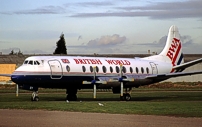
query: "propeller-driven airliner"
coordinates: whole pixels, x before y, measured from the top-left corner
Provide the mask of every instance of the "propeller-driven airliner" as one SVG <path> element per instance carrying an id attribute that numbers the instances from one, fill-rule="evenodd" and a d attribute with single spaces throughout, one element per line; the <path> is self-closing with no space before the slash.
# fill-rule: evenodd
<path id="1" fill-rule="evenodd" d="M 177 27 L 173 25 L 169 30 L 167 40 L 164 49 L 157 55 L 150 56 L 142 58 L 121 58 L 99 57 L 92 57 L 70 56 L 33 56 L 26 58 L 23 64 L 19 67 L 11 74 L 1 74 L 1 76 L 10 76 L 12 81 L 17 84 L 17 87 L 24 89 L 33 91 L 31 98 L 32 101 L 39 101 L 38 88 L 57 88 L 66 89 L 66 100 L 71 101 L 77 101 L 77 91 L 80 89 L 93 89 L 93 97 L 96 98 L 96 89 L 112 89 L 113 93 L 117 93 L 120 94 L 120 99 L 128 101 L 131 100 L 131 94 L 132 88 L 159 82 L 174 77 L 190 75 L 201 74 L 202 70 L 200 71 L 187 72 L 183 72 L 186 68 L 194 65 L 198 63 L 202 62 L 202 58 L 198 59 L 185 63 L 182 51 L 182 42 L 180 38 L 179 32 Z"/>

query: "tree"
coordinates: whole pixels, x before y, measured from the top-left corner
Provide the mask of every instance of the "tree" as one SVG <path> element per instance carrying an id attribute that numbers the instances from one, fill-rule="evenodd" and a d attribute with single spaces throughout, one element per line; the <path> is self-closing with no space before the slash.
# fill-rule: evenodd
<path id="1" fill-rule="evenodd" d="M 23 55 L 23 51 L 22 53 L 20 49 L 17 54 L 18 55 Z"/>
<path id="2" fill-rule="evenodd" d="M 66 43 L 65 44 L 64 34 L 62 33 L 60 37 L 60 39 L 56 44 L 57 47 L 56 48 L 53 54 L 67 54 Z"/>
<path id="3" fill-rule="evenodd" d="M 8 54 L 10 55 L 14 55 L 15 54 L 13 50 L 10 50 L 12 51 Z"/>

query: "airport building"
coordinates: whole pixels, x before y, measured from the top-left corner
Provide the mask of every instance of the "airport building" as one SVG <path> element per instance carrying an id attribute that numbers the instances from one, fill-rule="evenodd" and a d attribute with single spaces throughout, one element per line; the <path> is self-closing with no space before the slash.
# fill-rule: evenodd
<path id="1" fill-rule="evenodd" d="M 0 74 L 10 74 L 19 66 L 23 63 L 26 58 L 34 55 L 0 55 Z M 105 57 L 120 57 L 124 58 L 145 57 L 150 55 L 148 54 L 88 54 L 80 55 L 79 53 L 79 56 L 88 56 Z M 199 75 L 187 76 L 186 76 L 174 78 L 169 79 L 163 82 L 198 82 L 202 82 L 202 74 L 197 74 Z M 202 54 L 184 54 L 184 58 L 185 62 L 188 62 L 197 59 L 202 58 Z M 188 68 L 183 72 L 196 71 L 202 70 L 202 63 L 200 63 Z M 4 77 L 0 76 L 0 81 L 1 85 L 3 83 L 1 82 L 6 83 L 10 81 L 10 78 L 8 77 Z M 78 56 L 78 54 L 67 54 L 70 56 Z"/>

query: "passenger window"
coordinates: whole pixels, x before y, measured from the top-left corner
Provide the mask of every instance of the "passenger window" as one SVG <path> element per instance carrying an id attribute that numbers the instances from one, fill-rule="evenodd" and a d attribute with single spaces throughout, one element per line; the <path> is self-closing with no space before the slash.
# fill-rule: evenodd
<path id="1" fill-rule="evenodd" d="M 105 74 L 107 70 L 105 66 L 102 66 L 103 71 Z"/>
<path id="2" fill-rule="evenodd" d="M 131 66 L 130 69 L 130 73 L 133 73 L 133 70 Z"/>
<path id="3" fill-rule="evenodd" d="M 28 64 L 33 65 L 33 61 L 31 59 Z"/>
<path id="4" fill-rule="evenodd" d="M 110 72 L 113 73 L 113 69 L 110 65 Z"/>
<path id="5" fill-rule="evenodd" d="M 86 70 L 85 66 L 82 66 L 82 69 L 85 74 Z"/>
<path id="6" fill-rule="evenodd" d="M 96 71 L 98 74 L 99 70 L 99 69 L 96 65 Z"/>
<path id="7" fill-rule="evenodd" d="M 139 71 L 138 67 L 136 67 L 136 68 L 136 72 L 138 75 Z"/>
<path id="8" fill-rule="evenodd" d="M 147 74 L 149 74 L 149 68 L 148 67 L 146 68 Z"/>
<path id="9" fill-rule="evenodd" d="M 141 69 L 142 75 L 144 72 L 144 68 L 142 66 Z"/>
<path id="10" fill-rule="evenodd" d="M 90 71 L 92 74 L 93 70 L 93 67 L 91 65 L 90 67 Z"/>
<path id="11" fill-rule="evenodd" d="M 116 71 L 118 74 L 120 70 L 118 66 L 116 66 Z"/>
<path id="12" fill-rule="evenodd" d="M 123 73 L 126 73 L 127 70 L 126 70 L 125 66 L 122 66 L 122 69 Z"/>
<path id="13" fill-rule="evenodd" d="M 66 69 L 68 73 L 70 70 L 70 68 L 67 64 Z"/>

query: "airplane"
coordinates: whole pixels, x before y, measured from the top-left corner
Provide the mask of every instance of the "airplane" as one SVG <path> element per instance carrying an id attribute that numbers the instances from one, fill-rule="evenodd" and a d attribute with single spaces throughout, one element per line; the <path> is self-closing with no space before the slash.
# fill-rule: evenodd
<path id="1" fill-rule="evenodd" d="M 18 92 L 18 87 L 22 89 L 29 90 L 33 91 L 31 99 L 33 101 L 39 101 L 38 90 L 39 87 L 44 88 L 57 88 L 66 89 L 66 101 L 77 101 L 77 91 L 81 89 L 93 89 L 93 97 L 96 98 L 96 89 L 112 89 L 113 93 L 120 94 L 120 100 L 128 101 L 131 100 L 131 95 L 132 88 L 151 84 L 166 80 L 173 77 L 184 76 L 189 75 L 202 74 L 202 71 L 183 72 L 186 68 L 194 65 L 198 63 L 202 62 L 202 58 L 197 59 L 186 63 L 184 63 L 184 59 L 182 51 L 182 42 L 180 39 L 178 28 L 174 25 L 172 25 L 169 30 L 167 40 L 164 49 L 157 55 L 150 56 L 142 58 L 123 58 L 101 57 L 92 57 L 70 56 L 33 56 L 26 58 L 23 64 L 19 67 L 11 74 L 1 74 L 0 76 L 10 76 L 12 81 L 17 84 L 17 94 Z"/>

